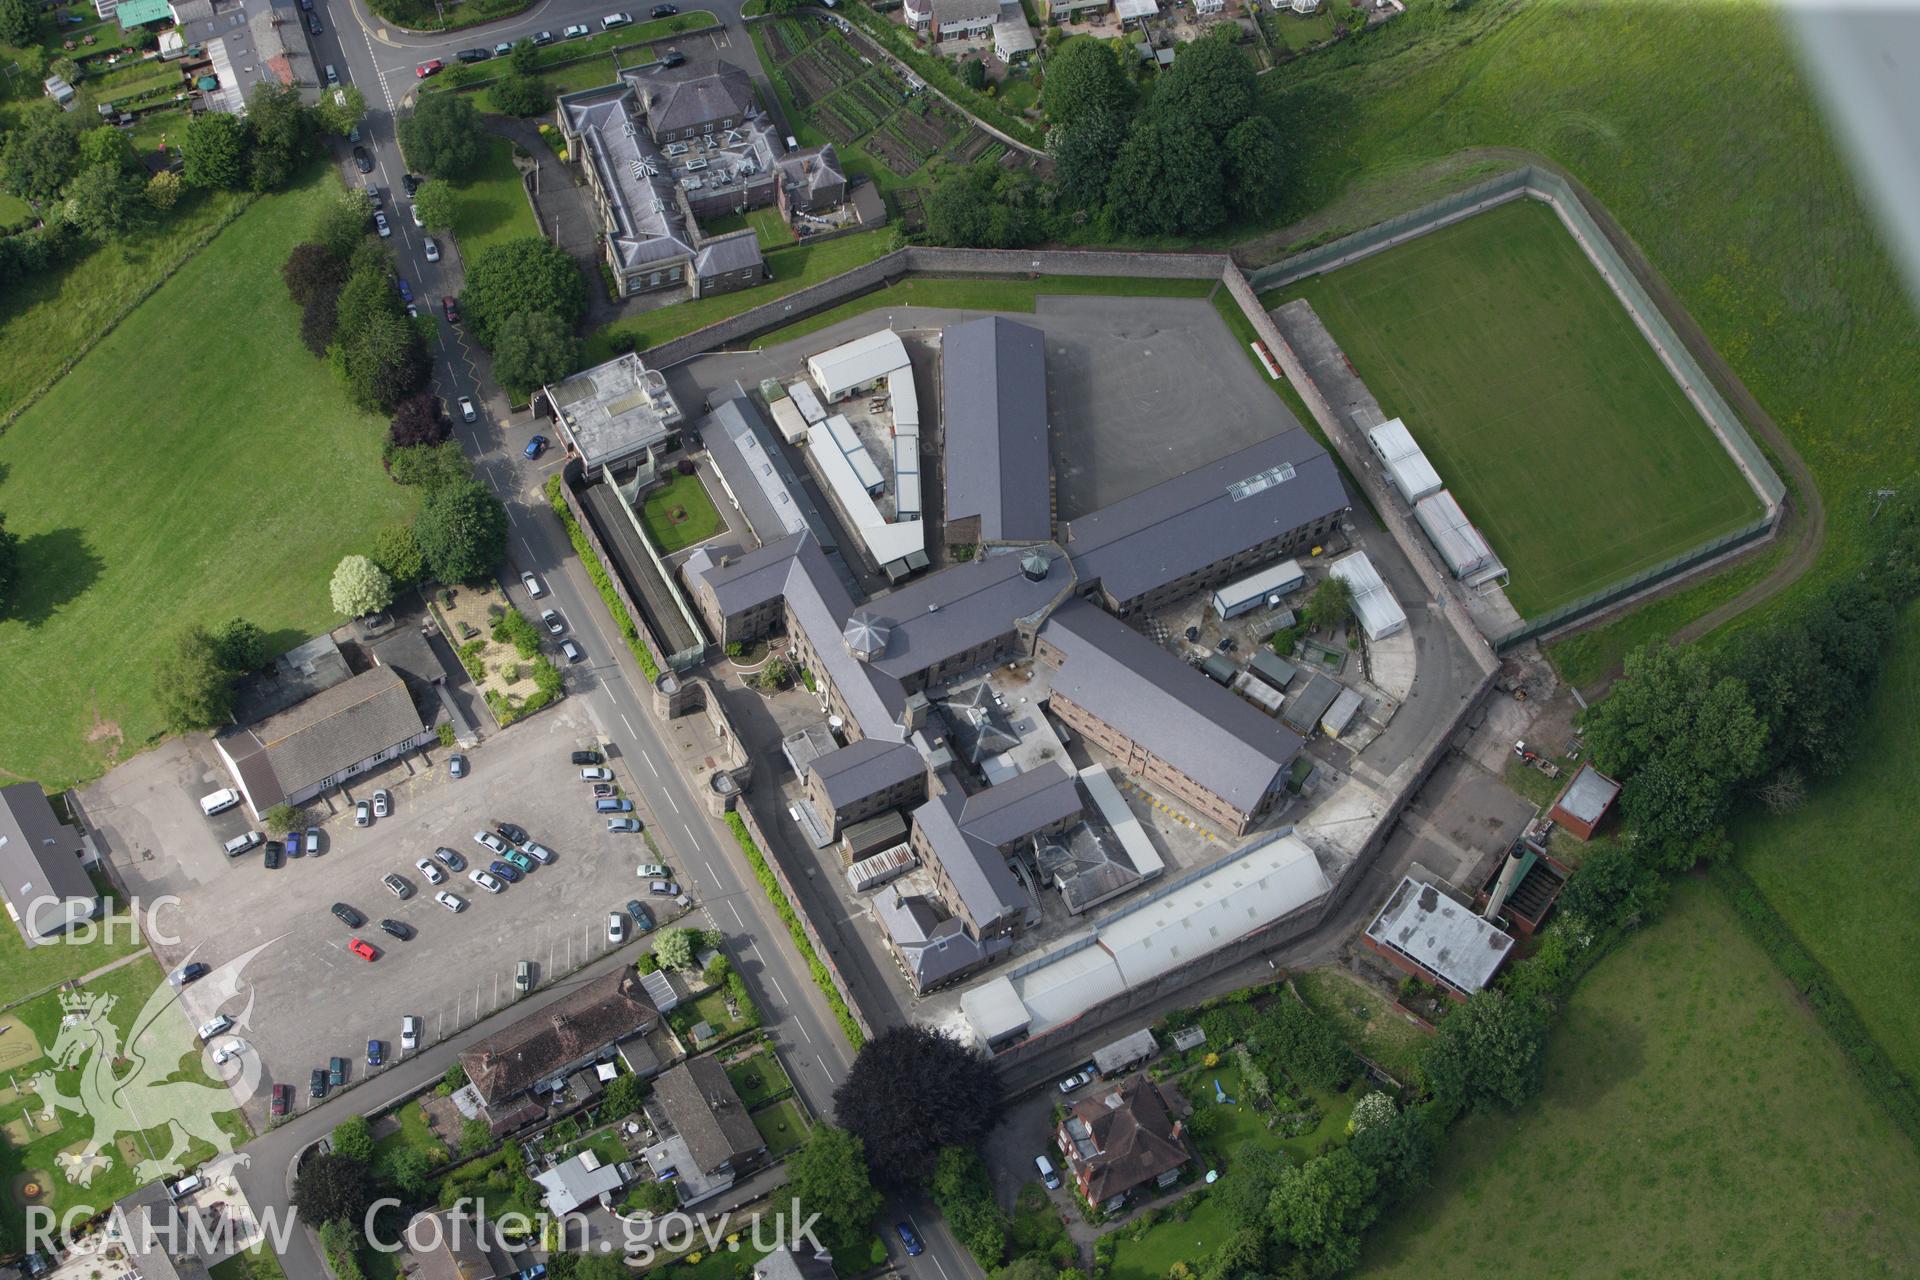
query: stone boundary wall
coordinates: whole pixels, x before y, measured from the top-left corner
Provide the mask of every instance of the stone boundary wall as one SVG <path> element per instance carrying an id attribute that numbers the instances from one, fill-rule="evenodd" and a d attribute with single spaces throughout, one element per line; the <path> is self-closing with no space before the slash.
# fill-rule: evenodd
<path id="1" fill-rule="evenodd" d="M 663 671 L 671 669 L 663 656 L 663 648 L 648 626 L 645 614 L 632 597 L 576 492 L 572 480 L 578 466 L 577 460 L 569 463 L 562 473 L 558 488 L 572 517 L 612 585 L 615 593 L 631 618 L 640 643 L 646 647 L 657 669 Z"/>

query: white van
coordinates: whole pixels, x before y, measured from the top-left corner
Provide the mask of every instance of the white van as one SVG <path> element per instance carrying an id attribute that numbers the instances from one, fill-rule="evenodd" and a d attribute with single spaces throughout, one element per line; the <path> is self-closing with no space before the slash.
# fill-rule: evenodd
<path id="1" fill-rule="evenodd" d="M 225 842 L 223 848 L 228 857 L 236 857 L 245 853 L 262 842 L 264 838 L 260 832 L 250 830 Z"/>
<path id="2" fill-rule="evenodd" d="M 1046 1188 L 1050 1190 L 1057 1189 L 1061 1186 L 1060 1178 L 1046 1155 L 1035 1156 L 1034 1162 Z"/>
<path id="3" fill-rule="evenodd" d="M 241 798 L 237 790 L 226 788 L 200 798 L 200 805 L 205 815 L 211 816 L 224 811 L 237 805 Z"/>

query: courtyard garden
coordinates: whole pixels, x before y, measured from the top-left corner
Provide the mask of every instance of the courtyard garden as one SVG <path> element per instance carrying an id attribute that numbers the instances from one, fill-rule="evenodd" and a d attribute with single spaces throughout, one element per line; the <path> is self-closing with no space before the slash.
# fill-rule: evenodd
<path id="1" fill-rule="evenodd" d="M 662 554 L 669 554 L 700 544 L 725 529 L 725 522 L 709 496 L 698 472 L 675 476 L 647 492 L 639 514 L 644 528 Z"/>
<path id="2" fill-rule="evenodd" d="M 515 607 L 497 584 L 439 588 L 433 593 L 432 610 L 467 673 L 481 689 L 495 720 L 503 728 L 543 708 L 562 695 L 562 677 L 542 649 L 542 630 Z"/>
<path id="3" fill-rule="evenodd" d="M 461 254 L 469 260 L 493 245 L 540 234 L 513 158 L 513 144 L 504 138 L 488 138 L 486 154 L 474 171 L 454 184 L 457 196 L 452 231 Z"/>

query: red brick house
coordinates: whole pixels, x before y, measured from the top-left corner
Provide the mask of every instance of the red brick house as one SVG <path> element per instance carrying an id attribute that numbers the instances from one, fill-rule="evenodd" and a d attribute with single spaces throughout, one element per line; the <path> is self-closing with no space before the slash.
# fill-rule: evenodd
<path id="1" fill-rule="evenodd" d="M 1073 1105 L 1056 1132 L 1056 1142 L 1066 1162 L 1068 1174 L 1089 1204 L 1111 1210 L 1135 1190 L 1165 1187 L 1176 1181 L 1192 1154 L 1183 1135 L 1184 1121 L 1176 1115 L 1172 1095 L 1141 1073 L 1116 1084 L 1102 1084 L 1097 1091 Z"/>

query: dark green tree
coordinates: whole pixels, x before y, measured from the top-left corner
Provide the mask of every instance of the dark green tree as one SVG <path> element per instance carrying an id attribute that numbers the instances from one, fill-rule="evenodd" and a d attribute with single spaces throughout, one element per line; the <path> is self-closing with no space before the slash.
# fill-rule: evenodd
<path id="1" fill-rule="evenodd" d="M 1184 45 L 1170 70 L 1160 78 L 1151 107 L 1156 116 L 1207 131 L 1216 140 L 1222 139 L 1253 112 L 1257 91 L 1254 69 L 1248 59 L 1230 40 L 1210 35 Z"/>
<path id="2" fill-rule="evenodd" d="M 298 87 L 264 79 L 253 86 L 247 97 L 247 126 L 250 137 L 250 186 L 257 192 L 277 190 L 288 184 L 310 152 L 317 132 L 314 114 L 303 102 Z"/>
<path id="3" fill-rule="evenodd" d="M 217 658 L 226 670 L 237 675 L 249 673 L 263 668 L 272 656 L 267 636 L 263 629 L 248 619 L 237 617 L 230 620 L 211 633 Z"/>
<path id="4" fill-rule="evenodd" d="M 1229 1233 L 1208 1257 L 1199 1272 L 1200 1280 L 1265 1280 L 1265 1230 L 1259 1227 L 1243 1227 Z"/>
<path id="5" fill-rule="evenodd" d="M 1384 1203 L 1398 1200 L 1426 1186 L 1440 1139 L 1440 1126 L 1423 1105 L 1397 1111 L 1390 1119 L 1368 1127 L 1355 1134 L 1348 1147 L 1375 1175 L 1378 1195 Z"/>
<path id="6" fill-rule="evenodd" d="M 613 1120 L 636 1113 L 640 1108 L 647 1094 L 646 1082 L 639 1076 L 629 1073 L 620 1075 L 608 1084 L 601 1098 L 601 1115 L 603 1120 Z"/>
<path id="7" fill-rule="evenodd" d="M 419 214 L 427 229 L 437 233 L 445 232 L 452 227 L 458 204 L 454 189 L 448 183 L 429 181 L 420 186 L 414 196 L 414 208 Z"/>
<path id="8" fill-rule="evenodd" d="M 432 1163 L 426 1153 L 412 1146 L 403 1146 L 393 1154 L 387 1172 L 395 1188 L 404 1196 L 416 1201 L 425 1199 L 432 1190 Z"/>
<path id="9" fill-rule="evenodd" d="M 182 176 L 188 185 L 204 189 L 240 189 L 248 184 L 247 150 L 248 144 L 246 123 L 241 118 L 225 112 L 205 112 L 193 118 L 186 126 L 180 143 L 184 167 Z"/>
<path id="10" fill-rule="evenodd" d="M 977 91 L 982 91 L 987 87 L 988 79 L 987 69 L 983 61 L 976 57 L 965 60 L 961 65 L 961 81 L 967 88 Z"/>
<path id="11" fill-rule="evenodd" d="M 513 47 L 509 56 L 509 63 L 513 72 L 521 76 L 529 76 L 538 70 L 539 60 L 538 48 L 531 37 L 522 37 Z"/>
<path id="12" fill-rule="evenodd" d="M 1426 1047 L 1423 1065 L 1428 1084 L 1435 1098 L 1444 1106 L 1469 1110 L 1494 1102 L 1515 1108 L 1530 1100 L 1538 1091 L 1547 1032 L 1547 1008 L 1538 1000 L 1509 997 L 1505 992 L 1491 989 L 1480 991 L 1442 1020 L 1436 1034 Z"/>
<path id="13" fill-rule="evenodd" d="M 1264 1229 L 1268 1224 L 1270 1198 L 1289 1162 L 1285 1153 L 1257 1142 L 1245 1142 L 1230 1152 L 1227 1175 L 1210 1191 L 1210 1196 L 1218 1200 L 1228 1222 L 1236 1229 Z"/>
<path id="14" fill-rule="evenodd" d="M 409 522 L 385 526 L 376 535 L 368 557 L 399 586 L 421 581 L 425 572 L 425 563 Z"/>
<path id="15" fill-rule="evenodd" d="M 1007 1249 L 1009 1221 L 997 1204 L 990 1179 L 978 1151 L 958 1146 L 941 1150 L 927 1187 L 953 1232 L 981 1268 L 992 1269 L 1001 1263 Z"/>
<path id="16" fill-rule="evenodd" d="M 118 172 L 131 172 L 139 167 L 129 135 L 118 127 L 104 125 L 81 133 L 78 139 L 79 164 L 82 170 L 97 166 L 106 166 Z"/>
<path id="17" fill-rule="evenodd" d="M 884 1204 L 883 1196 L 872 1186 L 861 1140 L 846 1131 L 826 1124 L 816 1128 L 805 1147 L 788 1160 L 787 1191 L 798 1204 L 799 1220 L 814 1212 L 822 1216 L 815 1232 L 823 1245 L 838 1258 L 862 1257 L 874 1220 Z"/>
<path id="18" fill-rule="evenodd" d="M 66 219 L 93 239 L 105 242 L 124 239 L 152 222 L 152 206 L 145 198 L 144 183 L 110 165 L 97 165 L 83 170 L 68 185 L 62 211 Z"/>
<path id="19" fill-rule="evenodd" d="M 52 200 L 76 174 L 79 162 L 78 139 L 65 114 L 53 109 L 36 107 L 24 111 L 24 119 L 7 135 L 4 153 L 0 153 L 0 173 L 8 190 L 25 199 L 44 202 Z"/>
<path id="20" fill-rule="evenodd" d="M 1353 616 L 1353 594 L 1351 586 L 1345 579 L 1330 574 L 1315 587 L 1303 612 L 1303 621 L 1313 630 L 1335 630 L 1347 623 Z"/>
<path id="21" fill-rule="evenodd" d="M 1105 206 L 1111 172 L 1127 136 L 1127 122 L 1119 112 L 1101 105 L 1082 112 L 1072 125 L 1057 125 L 1048 133 L 1048 147 L 1055 164 L 1055 179 L 1065 208 L 1096 214 Z"/>
<path id="22" fill-rule="evenodd" d="M 300 1216 L 310 1224 L 342 1222 L 358 1225 L 369 1201 L 370 1181 L 366 1167 L 361 1161 L 337 1152 L 326 1152 L 311 1156 L 302 1164 L 294 1182 L 292 1201 Z"/>
<path id="23" fill-rule="evenodd" d="M 461 1129 L 460 1150 L 463 1155 L 473 1155 L 485 1149 L 492 1142 L 489 1124 L 485 1119 L 477 1116 L 465 1121 Z"/>
<path id="24" fill-rule="evenodd" d="M 374 1143 L 367 1120 L 363 1116 L 353 1115 L 336 1124 L 331 1135 L 331 1144 L 334 1152 L 355 1160 L 364 1165 L 372 1160 L 374 1152 Z"/>
<path id="25" fill-rule="evenodd" d="M 428 491 L 415 524 L 415 535 L 424 558 L 435 580 L 449 585 L 478 579 L 489 573 L 505 554 L 509 520 L 499 500 L 485 484 L 470 478 Z"/>
<path id="26" fill-rule="evenodd" d="M 1010 248 L 1029 243 L 1034 231 L 1026 203 L 1025 179 L 990 161 L 981 161 L 965 168 L 948 172 L 925 198 L 926 228 L 928 238 L 940 244 L 961 247 Z"/>
<path id="27" fill-rule="evenodd" d="M 1234 210 L 1244 218 L 1258 218 L 1270 213 L 1278 199 L 1282 184 L 1281 158 L 1284 144 L 1279 130 L 1266 116 L 1249 115 L 1227 133 L 1224 142 L 1227 187 Z"/>
<path id="28" fill-rule="evenodd" d="M 412 168 L 434 177 L 445 178 L 459 177 L 470 173 L 482 157 L 485 141 L 478 114 L 467 97 L 453 92 L 424 94 L 412 112 L 401 117 L 398 124 L 398 137 L 404 154 Z"/>
<path id="29" fill-rule="evenodd" d="M 508 241 L 482 250 L 470 263 L 461 300 L 465 326 L 484 346 L 493 349 L 505 319 L 516 313 L 551 312 L 570 331 L 584 315 L 587 298 L 586 282 L 576 262 L 565 250 L 538 237 Z"/>
<path id="30" fill-rule="evenodd" d="M 417 330 L 404 316 L 390 312 L 374 314 L 360 330 L 342 342 L 342 367 L 351 400 L 367 412 L 390 412 L 405 398 L 424 386 L 432 367 Z"/>
<path id="31" fill-rule="evenodd" d="M 309 242 L 295 245 L 282 268 L 282 278 L 293 301 L 304 308 L 313 298 L 324 296 L 335 299 L 346 281 L 347 265 L 322 244 Z"/>
<path id="32" fill-rule="evenodd" d="M 506 114 L 525 118 L 543 114 L 552 108 L 554 99 L 552 93 L 540 79 L 530 75 L 512 74 L 495 83 L 489 91 L 496 109 Z"/>
<path id="33" fill-rule="evenodd" d="M 1131 111 L 1133 89 L 1114 51 L 1107 43 L 1090 37 L 1076 37 L 1065 40 L 1046 60 L 1040 103 L 1054 127 L 1074 127 L 1094 112 L 1103 112 L 1123 122 Z"/>
<path id="34" fill-rule="evenodd" d="M 899 1186 L 915 1182 L 931 1174 L 939 1150 L 951 1146 L 976 1147 L 1001 1116 L 1004 1101 L 1001 1082 L 991 1063 L 973 1047 L 922 1025 L 887 1028 L 864 1045 L 835 1093 L 835 1113 L 846 1128 L 862 1140 L 873 1175 L 882 1185 Z"/>
<path id="35" fill-rule="evenodd" d="M 221 663 L 215 638 L 203 627 L 190 627 L 177 637 L 172 651 L 161 660 L 153 683 L 162 716 L 170 728 L 184 732 L 211 728 L 226 722 L 231 713 L 232 693 L 230 671 Z"/>
<path id="36" fill-rule="evenodd" d="M 0 0 L 0 43 L 19 48 L 30 48 L 38 44 L 38 26 L 41 9 L 36 0 Z"/>
<path id="37" fill-rule="evenodd" d="M 570 328 L 552 312 L 519 312 L 508 315 L 496 329 L 493 351 L 493 367 L 496 378 L 504 385 L 523 393 L 538 387 L 560 381 L 578 368 L 579 350 Z"/>
<path id="38" fill-rule="evenodd" d="M 370 230 L 373 207 L 371 198 L 363 189 L 351 189 L 324 204 L 315 222 L 312 239 L 345 266 L 366 240 Z"/>
<path id="39" fill-rule="evenodd" d="M 1576 917 L 1590 928 L 1606 932 L 1635 929 L 1656 915 L 1666 898 L 1667 882 L 1632 849 L 1617 842 L 1592 845 L 1564 887 L 1557 907 L 1559 918 Z"/>
<path id="40" fill-rule="evenodd" d="M 1375 1187 L 1374 1173 L 1348 1148 L 1338 1148 L 1307 1163 L 1284 1171 L 1270 1201 L 1273 1228 L 1280 1238 L 1309 1259 L 1318 1275 L 1336 1274 L 1352 1267 L 1358 1260 L 1361 1234 L 1378 1214 L 1372 1197 Z"/>
<path id="41" fill-rule="evenodd" d="M 1117 230 L 1134 235 L 1187 236 L 1211 232 L 1223 224 L 1227 215 L 1221 150 L 1215 138 L 1205 127 L 1180 121 L 1156 109 L 1135 123 L 1117 157 L 1108 187 L 1108 219 Z"/>
<path id="42" fill-rule="evenodd" d="M 335 337 L 338 344 L 350 343 L 381 318 L 403 318 L 393 280 L 390 263 L 382 255 L 359 264 L 338 292 L 335 307 Z"/>

